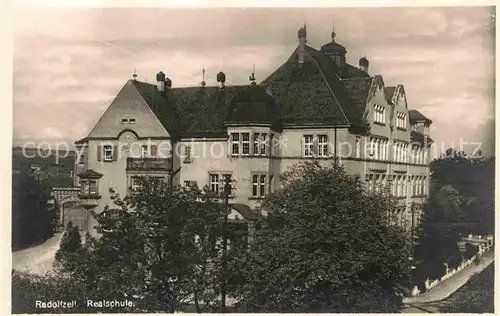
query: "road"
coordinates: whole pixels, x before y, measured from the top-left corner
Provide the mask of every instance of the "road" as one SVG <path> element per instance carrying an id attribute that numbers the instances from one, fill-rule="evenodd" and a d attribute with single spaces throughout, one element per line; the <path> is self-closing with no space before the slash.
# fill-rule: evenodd
<path id="1" fill-rule="evenodd" d="M 48 239 L 43 243 L 29 248 L 17 251 L 12 253 L 12 269 L 24 272 L 29 272 L 35 274 L 42 275 L 51 270 L 54 260 L 56 251 L 58 250 L 60 241 L 63 233 L 58 233 Z"/>

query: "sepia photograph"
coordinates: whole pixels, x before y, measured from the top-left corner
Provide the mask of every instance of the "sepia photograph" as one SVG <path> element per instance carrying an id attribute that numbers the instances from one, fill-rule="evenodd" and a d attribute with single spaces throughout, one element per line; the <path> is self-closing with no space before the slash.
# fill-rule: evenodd
<path id="1" fill-rule="evenodd" d="M 12 102 L 13 106 L 11 237 L 11 314 L 124 313 L 494 313 L 496 6 L 320 7 L 259 8 L 255 7 L 93 7 L 21 6 L 12 8 L 13 38 Z"/>

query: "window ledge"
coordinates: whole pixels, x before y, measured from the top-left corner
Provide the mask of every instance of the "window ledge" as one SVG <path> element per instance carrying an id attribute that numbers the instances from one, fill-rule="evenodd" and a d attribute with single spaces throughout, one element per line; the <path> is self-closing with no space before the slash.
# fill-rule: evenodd
<path id="1" fill-rule="evenodd" d="M 264 197 L 249 197 L 248 200 L 263 200 L 266 198 Z"/>
<path id="2" fill-rule="evenodd" d="M 102 196 L 98 194 L 80 193 L 78 196 L 82 199 L 100 199 L 101 197 Z"/>
<path id="3" fill-rule="evenodd" d="M 374 124 L 381 126 L 386 126 L 386 124 L 384 123 L 378 122 L 374 122 Z"/>
<path id="4" fill-rule="evenodd" d="M 406 128 L 398 127 L 397 126 L 397 130 L 404 131 L 406 132 L 408 130 Z"/>

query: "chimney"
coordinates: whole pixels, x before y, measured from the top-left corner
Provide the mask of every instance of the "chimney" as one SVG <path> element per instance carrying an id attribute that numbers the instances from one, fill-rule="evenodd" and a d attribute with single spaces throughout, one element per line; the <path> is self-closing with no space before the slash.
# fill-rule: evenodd
<path id="1" fill-rule="evenodd" d="M 217 74 L 217 81 L 219 85 L 219 88 L 222 90 L 224 87 L 226 79 L 226 75 L 221 71 Z"/>
<path id="2" fill-rule="evenodd" d="M 364 71 L 367 72 L 368 72 L 369 66 L 369 62 L 365 56 L 361 58 L 360 57 L 359 64 L 359 69 Z"/>
<path id="3" fill-rule="evenodd" d="M 300 66 L 304 63 L 305 45 L 306 47 L 307 37 L 306 24 L 304 24 L 304 27 L 300 28 L 298 31 L 299 46 L 298 49 L 298 58 L 299 66 Z"/>
<path id="4" fill-rule="evenodd" d="M 170 89 L 172 86 L 172 82 L 170 78 L 166 78 L 165 83 L 165 85 L 166 89 Z"/>
<path id="5" fill-rule="evenodd" d="M 165 75 L 161 70 L 156 76 L 157 83 L 157 87 L 158 91 L 163 92 L 165 89 Z"/>

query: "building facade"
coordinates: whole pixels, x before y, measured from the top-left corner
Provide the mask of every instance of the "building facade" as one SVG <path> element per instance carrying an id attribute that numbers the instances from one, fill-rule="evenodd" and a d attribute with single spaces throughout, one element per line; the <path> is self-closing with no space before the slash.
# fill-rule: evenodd
<path id="1" fill-rule="evenodd" d="M 410 110 L 404 85 L 386 86 L 381 75 L 370 75 L 368 59 L 360 58 L 358 67 L 346 63 L 347 50 L 335 40 L 335 33 L 331 33 L 331 41 L 317 50 L 307 44 L 307 32 L 305 26 L 298 31 L 298 45 L 289 58 L 261 83 L 257 83 L 253 74 L 248 85 L 235 86 L 226 84 L 226 75 L 221 72 L 217 75 L 218 86 L 206 86 L 204 82 L 198 87 L 176 88 L 163 72 L 158 72 L 156 84 L 141 82 L 135 78 L 128 80 L 88 136 L 76 143 L 81 158 L 75 165 L 74 187 L 80 187 L 79 200 L 84 209 L 99 211 L 112 204 L 109 192 L 110 188 L 124 196 L 134 189 L 139 176 L 156 177 L 176 185 L 186 185 L 194 182 L 213 191 L 220 191 L 223 186 L 223 177 L 230 175 L 232 182 L 231 204 L 234 210 L 231 217 L 247 219 L 262 213 L 260 202 L 268 194 L 278 188 L 280 175 L 293 165 L 305 161 L 318 161 L 326 166 L 336 159 L 350 173 L 364 182 L 369 190 L 390 190 L 398 199 L 399 207 L 395 222 L 410 229 L 417 225 L 429 190 L 429 149 L 432 142 L 429 133 L 431 121 L 416 110 Z M 93 223 L 89 217 L 86 229 L 91 230 Z"/>

